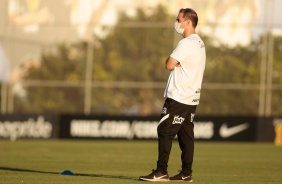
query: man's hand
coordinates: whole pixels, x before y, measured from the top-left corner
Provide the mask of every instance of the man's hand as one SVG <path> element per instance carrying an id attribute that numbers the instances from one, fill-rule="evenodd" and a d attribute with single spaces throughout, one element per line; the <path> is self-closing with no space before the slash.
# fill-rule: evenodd
<path id="1" fill-rule="evenodd" d="M 175 67 L 181 67 L 181 66 L 180 62 L 179 62 L 175 59 L 171 57 L 168 57 L 166 61 L 166 66 L 165 64 L 166 69 L 170 71 L 174 70 Z"/>

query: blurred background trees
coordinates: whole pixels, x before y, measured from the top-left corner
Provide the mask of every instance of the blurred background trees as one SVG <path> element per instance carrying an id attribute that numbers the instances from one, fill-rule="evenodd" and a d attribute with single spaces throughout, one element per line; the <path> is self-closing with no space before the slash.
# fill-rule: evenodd
<path id="1" fill-rule="evenodd" d="M 112 28 L 103 28 L 110 33 L 104 37 L 93 36 L 93 43 L 83 41 L 71 44 L 61 43 L 56 47 L 43 52 L 40 63 L 24 66 L 25 72 L 22 80 L 42 82 L 41 87 L 24 87 L 25 94 L 15 96 L 14 103 L 14 112 L 28 113 L 32 112 L 45 113 L 84 113 L 85 82 L 88 52 L 89 46 L 93 55 L 91 72 L 92 76 L 91 101 L 91 114 L 139 115 L 158 115 L 164 102 L 163 93 L 169 72 L 165 70 L 164 65 L 166 59 L 174 48 L 175 38 L 180 39 L 175 33 L 173 25 L 168 23 L 175 18 L 169 15 L 160 5 L 149 17 L 142 9 L 138 9 L 136 16 L 132 17 L 122 14 L 116 26 Z M 260 39 L 247 46 L 238 46 L 231 48 L 223 44 L 214 44 L 213 38 L 202 35 L 207 51 L 207 59 L 202 92 L 201 101 L 197 111 L 199 115 L 257 115 L 258 111 L 259 88 L 261 65 L 261 53 L 264 48 Z M 273 83 L 281 84 L 282 78 L 280 72 L 282 68 L 282 52 L 274 52 L 274 62 Z M 280 90 L 274 91 L 272 97 L 272 115 L 279 115 L 282 111 Z M 274 37 L 274 46 L 276 50 L 282 51 L 282 37 Z M 127 27 L 125 22 L 133 22 L 137 23 L 145 22 L 151 26 L 140 27 Z M 56 80 L 63 80 L 70 85 L 57 88 L 51 88 L 52 84 L 56 84 Z M 165 25 L 160 26 L 155 22 L 169 22 Z M 219 88 L 223 83 L 226 87 L 225 89 Z M 49 84 L 47 88 L 44 83 Z M 212 88 L 209 83 L 213 83 Z"/>
<path id="2" fill-rule="evenodd" d="M 281 105 L 282 77 L 281 51 L 282 47 L 281 20 L 278 16 L 280 1 L 264 1 L 252 0 L 246 1 L 200 0 L 182 1 L 158 0 L 154 1 L 146 0 L 126 0 L 122 1 L 102 0 L 71 0 L 63 1 L 47 0 L 25 1 L 9 0 L 11 1 L 0 1 L 0 78 L 1 84 L 0 89 L 1 113 L 63 113 L 129 115 L 159 115 L 164 101 L 163 94 L 169 72 L 164 69 L 165 61 L 181 38 L 174 30 L 175 13 L 182 7 L 192 7 L 196 9 L 200 16 L 197 32 L 205 42 L 207 53 L 207 59 L 206 68 L 202 90 L 201 102 L 197 110 L 198 115 L 244 115 L 277 116 L 281 115 L 282 109 Z"/>

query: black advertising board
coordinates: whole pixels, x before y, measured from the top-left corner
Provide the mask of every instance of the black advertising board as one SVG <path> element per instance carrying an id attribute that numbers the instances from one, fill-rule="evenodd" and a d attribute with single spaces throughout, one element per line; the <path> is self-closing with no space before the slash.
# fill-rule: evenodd
<path id="1" fill-rule="evenodd" d="M 68 115 L 62 115 L 60 118 L 60 127 L 59 138 L 78 139 L 153 139 L 157 139 L 157 135 L 158 117 L 139 117 L 117 116 L 98 116 Z M 195 140 L 215 141 L 255 141 L 257 132 L 257 118 L 253 117 L 195 117 L 194 124 Z"/>
<path id="2" fill-rule="evenodd" d="M 1 138 L 13 140 L 20 139 L 42 139 L 57 138 L 56 116 L 50 115 L 38 115 L 18 114 L 6 114 L 0 116 L 0 140 Z"/>
<path id="3" fill-rule="evenodd" d="M 75 139 L 125 139 L 129 140 L 136 139 L 157 139 L 157 130 L 159 117 L 155 116 L 144 117 L 122 116 L 101 116 L 91 115 L 87 116 L 83 115 L 42 115 L 38 114 L 34 115 L 20 114 L 10 114 L 6 115 L 0 115 L 0 139 L 8 139 L 12 140 L 21 139 L 48 139 L 52 138 Z M 236 117 L 223 117 L 219 116 L 209 117 L 204 117 L 196 116 L 194 120 L 194 130 L 195 140 L 204 141 L 248 141 L 271 142 L 275 141 L 282 144 L 281 137 L 282 133 L 281 118 Z"/>
<path id="4" fill-rule="evenodd" d="M 258 119 L 258 124 L 257 122 L 258 127 L 257 132 L 257 138 L 256 140 L 260 142 L 274 142 L 275 138 L 276 134 L 275 136 L 276 125 L 279 125 L 279 120 L 278 118 L 268 117 L 262 117 Z"/>

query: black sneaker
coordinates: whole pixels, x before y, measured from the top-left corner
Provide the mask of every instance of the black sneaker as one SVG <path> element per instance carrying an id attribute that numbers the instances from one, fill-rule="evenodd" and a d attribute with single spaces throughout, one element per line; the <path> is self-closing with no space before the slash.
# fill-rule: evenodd
<path id="1" fill-rule="evenodd" d="M 164 174 L 159 171 L 155 170 L 152 170 L 152 173 L 146 176 L 140 176 L 139 179 L 143 181 L 169 181 L 169 178 L 168 173 Z"/>
<path id="2" fill-rule="evenodd" d="M 171 181 L 185 181 L 192 182 L 193 181 L 192 178 L 192 174 L 185 176 L 181 171 L 180 173 L 174 176 L 169 178 Z"/>

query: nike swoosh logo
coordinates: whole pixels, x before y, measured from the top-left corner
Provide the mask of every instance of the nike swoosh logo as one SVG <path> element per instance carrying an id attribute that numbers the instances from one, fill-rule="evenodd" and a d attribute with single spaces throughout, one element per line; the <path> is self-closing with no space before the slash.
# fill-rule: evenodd
<path id="1" fill-rule="evenodd" d="M 248 129 L 249 125 L 250 124 L 246 123 L 232 127 L 227 127 L 227 125 L 225 122 L 220 128 L 219 133 L 222 138 L 227 138 L 232 136 L 247 129 Z"/>
<path id="2" fill-rule="evenodd" d="M 157 179 L 161 179 L 167 175 L 165 175 L 163 176 L 158 177 L 154 176 L 154 180 Z"/>
<path id="3" fill-rule="evenodd" d="M 169 114 L 166 115 L 160 120 L 158 125 L 159 125 L 165 120 L 169 118 Z"/>
<path id="4" fill-rule="evenodd" d="M 184 180 L 190 177 L 191 176 L 186 176 L 188 177 L 182 177 L 182 180 Z"/>

